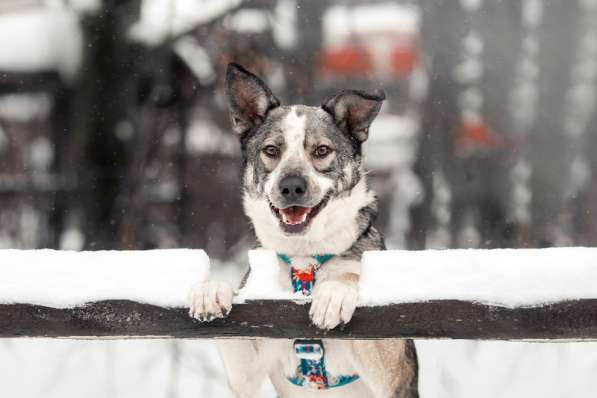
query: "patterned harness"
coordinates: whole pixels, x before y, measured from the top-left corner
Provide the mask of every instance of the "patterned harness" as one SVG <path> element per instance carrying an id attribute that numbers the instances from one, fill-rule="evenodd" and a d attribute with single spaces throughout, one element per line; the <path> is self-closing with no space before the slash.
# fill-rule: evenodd
<path id="1" fill-rule="evenodd" d="M 294 350 L 299 360 L 299 364 L 295 375 L 287 378 L 293 385 L 309 387 L 316 389 L 325 389 L 343 386 L 355 381 L 360 377 L 356 374 L 346 375 L 331 375 L 326 371 L 324 346 L 322 340 L 301 340 L 294 340 Z M 313 287 L 316 281 L 316 275 L 318 270 L 328 261 L 334 256 L 330 254 L 318 255 L 312 256 L 316 263 L 308 266 L 306 270 L 302 270 L 293 266 L 289 256 L 282 254 L 278 254 L 279 258 L 290 267 L 290 274 L 292 286 L 295 293 L 301 293 L 306 296 L 311 296 Z"/>

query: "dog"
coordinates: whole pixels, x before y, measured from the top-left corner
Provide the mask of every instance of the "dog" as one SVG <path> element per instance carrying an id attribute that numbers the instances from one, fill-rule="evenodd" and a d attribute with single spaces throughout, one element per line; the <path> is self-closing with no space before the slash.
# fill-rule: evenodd
<path id="1" fill-rule="evenodd" d="M 383 238 L 373 225 L 377 210 L 376 197 L 369 187 L 362 162 L 362 144 L 368 138 L 369 128 L 385 99 L 384 91 L 367 92 L 351 90 L 340 91 L 318 107 L 301 105 L 283 106 L 261 79 L 237 64 L 231 63 L 227 68 L 226 87 L 233 130 L 240 140 L 243 174 L 242 180 L 244 209 L 251 222 L 260 246 L 278 252 L 281 287 L 312 295 L 309 314 L 313 324 L 322 329 L 332 329 L 351 320 L 357 303 L 361 258 L 364 251 L 386 249 Z M 418 363 L 414 343 L 410 340 L 262 340 L 218 341 L 218 347 L 227 372 L 230 386 L 237 397 L 249 398 L 255 395 L 265 378 L 269 377 L 279 395 L 284 398 L 305 397 L 338 397 L 417 398 Z M 190 315 L 202 322 L 228 315 L 232 305 L 233 287 L 224 282 L 208 281 L 196 284 L 191 294 Z"/>

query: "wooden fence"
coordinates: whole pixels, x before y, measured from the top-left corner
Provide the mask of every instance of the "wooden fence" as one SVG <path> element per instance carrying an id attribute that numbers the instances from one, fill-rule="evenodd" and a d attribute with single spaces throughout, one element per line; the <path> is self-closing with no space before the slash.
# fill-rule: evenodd
<path id="1" fill-rule="evenodd" d="M 359 304 L 350 323 L 327 332 L 311 325 L 306 300 L 277 290 L 277 279 L 270 276 L 281 269 L 274 252 L 263 250 L 249 251 L 252 271 L 228 318 L 201 323 L 191 318 L 184 307 L 193 283 L 208 278 L 209 259 L 202 250 L 175 250 L 112 252 L 85 252 L 0 250 L 0 337 L 115 338 L 301 338 L 376 339 L 387 338 L 509 340 L 576 340 L 597 339 L 597 289 L 594 283 L 597 273 L 597 248 L 564 248 L 556 249 L 405 251 L 366 252 L 363 259 Z"/>
<path id="2" fill-rule="evenodd" d="M 410 303 L 358 308 L 351 322 L 343 328 L 323 332 L 312 325 L 308 316 L 308 306 L 286 301 L 270 300 L 254 301 L 236 305 L 227 319 L 218 319 L 208 323 L 200 323 L 188 317 L 188 308 L 165 308 L 152 305 L 120 300 L 96 302 L 70 309 L 61 309 L 25 304 L 0 305 L 0 337 L 41 337 L 94 339 L 99 338 L 301 338 L 372 339 L 392 338 L 502 340 L 597 340 L 597 299 L 583 299 L 536 307 L 514 309 L 455 300 L 441 300 L 419 303 Z"/>

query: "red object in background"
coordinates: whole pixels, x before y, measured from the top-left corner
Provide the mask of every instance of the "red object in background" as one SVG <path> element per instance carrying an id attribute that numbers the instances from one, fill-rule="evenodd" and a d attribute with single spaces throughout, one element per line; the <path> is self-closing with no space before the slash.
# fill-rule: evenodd
<path id="1" fill-rule="evenodd" d="M 486 124 L 481 120 L 463 120 L 457 135 L 456 143 L 457 149 L 461 150 L 480 149 L 503 149 L 508 146 L 505 140 L 500 136 L 492 132 Z"/>
<path id="2" fill-rule="evenodd" d="M 373 72 L 373 64 L 371 55 L 367 48 L 359 46 L 349 46 L 331 50 L 326 50 L 321 54 L 319 63 L 321 72 L 330 73 L 348 76 L 360 76 Z"/>
<path id="3" fill-rule="evenodd" d="M 393 50 L 390 56 L 390 62 L 392 73 L 397 77 L 402 77 L 411 74 L 416 64 L 417 60 L 417 52 L 414 46 L 408 47 L 398 47 Z"/>

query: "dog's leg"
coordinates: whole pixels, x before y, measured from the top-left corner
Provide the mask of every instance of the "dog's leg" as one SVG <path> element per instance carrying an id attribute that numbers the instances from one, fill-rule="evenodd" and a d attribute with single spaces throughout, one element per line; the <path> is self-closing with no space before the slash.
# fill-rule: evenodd
<path id="1" fill-rule="evenodd" d="M 352 346 L 354 365 L 359 375 L 372 392 L 375 398 L 418 398 L 418 366 L 415 348 L 412 340 L 387 340 L 383 341 L 367 340 L 354 340 Z"/>
<path id="2" fill-rule="evenodd" d="M 217 343 L 219 352 L 224 364 L 228 378 L 230 388 L 238 398 L 253 398 L 277 361 L 288 347 L 276 341 L 269 342 L 261 341 L 257 342 L 248 340 L 222 340 Z M 199 282 L 193 287 L 190 297 L 190 316 L 202 322 L 209 322 L 216 318 L 222 318 L 228 315 L 232 307 L 232 300 L 233 292 L 232 288 L 228 283 L 215 281 Z"/>
<path id="3" fill-rule="evenodd" d="M 229 386 L 237 398 L 249 398 L 254 395 L 259 386 L 254 386 L 254 380 L 251 379 L 252 370 L 252 364 L 257 355 L 255 348 L 250 340 L 227 340 L 217 342 L 217 347 L 223 362 L 228 379 Z"/>
<path id="4" fill-rule="evenodd" d="M 257 341 L 243 340 L 222 340 L 217 343 L 220 354 L 224 363 L 230 387 L 234 394 L 239 398 L 250 398 L 255 396 L 258 392 L 263 383 L 283 355 L 289 351 L 288 342 L 281 340 L 261 340 Z"/>

